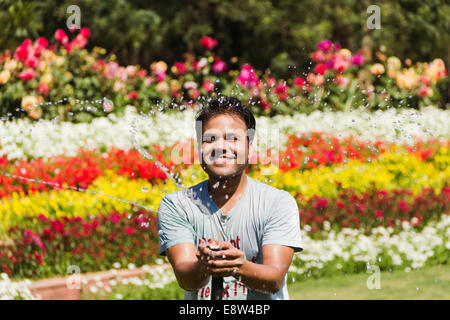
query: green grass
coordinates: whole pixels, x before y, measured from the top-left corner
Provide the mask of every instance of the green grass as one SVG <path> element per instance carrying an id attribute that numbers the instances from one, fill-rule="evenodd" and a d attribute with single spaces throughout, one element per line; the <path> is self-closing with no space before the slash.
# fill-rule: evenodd
<path id="1" fill-rule="evenodd" d="M 375 274 L 360 274 L 344 275 L 314 279 L 308 279 L 288 284 L 288 290 L 291 300 L 356 300 L 377 299 L 382 300 L 413 299 L 450 299 L 450 265 L 439 265 L 419 270 L 407 272 L 403 271 L 380 272 L 380 289 L 367 289 L 367 279 Z M 179 287 L 177 282 L 172 282 L 163 289 L 150 289 L 145 286 L 140 287 L 133 285 L 119 285 L 111 292 L 83 293 L 81 298 L 85 300 L 94 299 L 117 299 L 116 294 L 121 294 L 120 299 L 153 300 L 182 300 L 185 292 Z"/>
<path id="2" fill-rule="evenodd" d="M 375 299 L 384 300 L 407 299 L 443 299 L 447 300 L 450 299 L 450 265 L 440 265 L 408 272 L 403 271 L 385 272 L 380 272 L 380 289 L 368 289 L 367 284 L 367 279 L 375 274 L 357 274 L 316 279 L 309 279 L 293 283 L 288 285 L 288 290 L 291 300 L 314 300 L 318 299 L 333 300 L 366 300 Z"/>

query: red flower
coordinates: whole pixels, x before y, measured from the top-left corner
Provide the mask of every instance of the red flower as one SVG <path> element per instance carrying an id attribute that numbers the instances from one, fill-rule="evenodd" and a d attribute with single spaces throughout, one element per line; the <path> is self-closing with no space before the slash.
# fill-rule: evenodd
<path id="1" fill-rule="evenodd" d="M 42 37 L 41 37 L 37 39 L 36 43 L 39 48 L 45 48 L 43 49 L 47 48 L 48 44 L 48 42 L 46 38 Z"/>
<path id="2" fill-rule="evenodd" d="M 37 64 L 38 61 L 36 57 L 32 55 L 30 55 L 25 61 L 24 65 L 27 67 L 34 68 L 38 65 Z"/>
<path id="3" fill-rule="evenodd" d="M 184 75 L 187 71 L 187 69 L 184 63 L 180 62 L 176 62 L 174 65 L 175 71 L 174 73 L 180 75 Z"/>
<path id="4" fill-rule="evenodd" d="M 379 210 L 378 209 L 375 213 L 378 218 L 382 218 L 384 215 L 383 211 Z"/>
<path id="5" fill-rule="evenodd" d="M 62 44 L 62 45 L 66 45 L 67 44 L 69 39 L 68 38 L 67 34 L 62 29 L 58 29 L 58 31 L 57 29 L 54 35 L 55 39 L 55 40 Z"/>
<path id="6" fill-rule="evenodd" d="M 61 221 L 57 220 L 53 220 L 55 221 L 52 221 L 51 225 L 51 229 L 53 229 L 53 230 L 61 233 L 61 235 L 64 231 L 64 226 Z"/>
<path id="7" fill-rule="evenodd" d="M 90 29 L 87 27 L 82 27 L 80 30 L 80 34 L 82 34 L 85 38 L 89 38 L 91 34 Z"/>
<path id="8" fill-rule="evenodd" d="M 306 84 L 306 80 L 302 77 L 298 77 L 294 79 L 294 85 L 300 88 L 303 88 Z"/>
<path id="9" fill-rule="evenodd" d="M 39 264 L 39 265 L 43 265 L 41 264 L 43 263 L 42 256 L 38 254 L 35 254 L 35 257 L 37 261 Z"/>
<path id="10" fill-rule="evenodd" d="M 280 101 L 284 101 L 287 100 L 288 96 L 288 87 L 284 84 L 280 83 L 274 88 L 276 93 L 277 93 L 278 98 Z"/>
<path id="11" fill-rule="evenodd" d="M 327 68 L 326 70 L 326 65 L 324 64 L 319 64 L 315 67 L 315 71 L 317 73 L 315 74 L 322 75 L 326 72 Z"/>
<path id="12" fill-rule="evenodd" d="M 136 91 L 133 91 L 129 92 L 127 96 L 129 97 L 127 98 L 134 100 L 138 99 L 139 96 L 137 92 Z"/>
<path id="13" fill-rule="evenodd" d="M 201 38 L 201 42 L 200 40 L 202 46 L 209 50 L 214 48 L 218 43 L 218 41 L 210 37 L 205 36 Z"/>
<path id="14" fill-rule="evenodd" d="M 39 87 L 38 92 L 42 94 L 47 94 L 49 92 L 49 88 L 48 84 L 42 83 L 38 85 L 40 86 Z"/>
<path id="15" fill-rule="evenodd" d="M 209 92 L 210 90 L 211 92 L 214 88 L 214 84 L 210 81 L 207 80 L 203 82 L 202 87 L 204 89 Z"/>
<path id="16" fill-rule="evenodd" d="M 14 57 L 16 59 L 21 60 L 25 60 L 27 59 L 29 54 L 29 50 L 31 49 L 32 42 L 30 39 L 26 39 L 16 50 Z"/>
<path id="17" fill-rule="evenodd" d="M 133 235 L 134 231 L 134 229 L 130 227 L 127 227 L 125 230 L 126 234 L 129 236 Z"/>
<path id="18" fill-rule="evenodd" d="M 35 78 L 35 71 L 33 69 L 27 68 L 29 69 L 26 69 L 17 75 L 23 81 L 27 81 L 32 79 Z"/>
<path id="19" fill-rule="evenodd" d="M 337 206 L 340 208 L 345 208 L 346 207 L 344 203 L 340 201 L 338 203 L 337 201 Z"/>

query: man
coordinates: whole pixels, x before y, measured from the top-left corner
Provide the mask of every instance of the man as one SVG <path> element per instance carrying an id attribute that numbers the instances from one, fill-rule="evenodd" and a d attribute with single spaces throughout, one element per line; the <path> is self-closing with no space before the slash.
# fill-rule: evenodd
<path id="1" fill-rule="evenodd" d="M 223 299 L 289 299 L 286 284 L 286 275 L 294 253 L 303 249 L 300 232 L 298 207 L 294 198 L 287 192 L 267 185 L 245 175 L 245 169 L 248 164 L 249 149 L 253 140 L 256 123 L 252 112 L 234 97 L 220 96 L 198 112 L 196 124 L 197 138 L 199 142 L 199 156 L 203 170 L 208 174 L 209 179 L 189 188 L 190 193 L 179 191 L 166 195 L 161 201 L 158 211 L 159 253 L 168 257 L 180 286 L 185 290 L 185 299 L 211 299 L 211 278 L 223 277 Z M 217 242 L 222 240 L 219 251 L 213 252 L 206 242 Z"/>

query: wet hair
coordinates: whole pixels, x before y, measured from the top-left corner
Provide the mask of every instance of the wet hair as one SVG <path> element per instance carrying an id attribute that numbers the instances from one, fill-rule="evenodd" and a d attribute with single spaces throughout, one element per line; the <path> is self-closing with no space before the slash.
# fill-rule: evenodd
<path id="1" fill-rule="evenodd" d="M 196 127 L 197 139 L 201 145 L 202 128 L 206 122 L 214 116 L 222 114 L 226 114 L 235 115 L 242 119 L 245 123 L 247 128 L 247 139 L 249 144 L 251 143 L 254 137 L 255 133 L 256 122 L 253 114 L 251 110 L 246 106 L 237 98 L 221 95 L 220 96 L 210 101 L 207 106 L 200 109 L 196 116 Z"/>

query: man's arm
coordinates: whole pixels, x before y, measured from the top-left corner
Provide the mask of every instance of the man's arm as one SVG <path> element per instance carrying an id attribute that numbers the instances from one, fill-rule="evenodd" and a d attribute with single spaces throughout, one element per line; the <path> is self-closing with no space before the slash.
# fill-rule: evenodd
<path id="1" fill-rule="evenodd" d="M 166 254 L 174 270 L 175 275 L 181 288 L 188 291 L 196 290 L 205 286 L 209 280 L 209 275 L 205 265 L 200 262 L 200 257 L 203 257 L 208 254 L 208 250 L 205 244 L 203 243 L 199 245 L 199 249 L 197 252 L 194 244 L 190 243 L 179 243 L 166 250 Z M 203 252 L 203 256 L 199 254 Z"/>
<path id="2" fill-rule="evenodd" d="M 225 250 L 217 252 L 218 256 L 224 255 L 226 259 L 220 260 L 212 260 L 205 262 L 209 267 L 208 269 L 211 275 L 226 277 L 227 276 L 233 276 L 241 281 L 248 287 L 254 290 L 264 292 L 269 292 L 273 294 L 279 291 L 281 287 L 286 274 L 292 261 L 294 249 L 288 246 L 271 244 L 262 246 L 262 264 L 257 264 L 247 260 L 242 259 L 243 252 L 234 247 L 230 243 L 226 243 Z M 237 274 L 233 273 L 236 268 Z"/>

